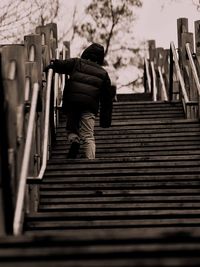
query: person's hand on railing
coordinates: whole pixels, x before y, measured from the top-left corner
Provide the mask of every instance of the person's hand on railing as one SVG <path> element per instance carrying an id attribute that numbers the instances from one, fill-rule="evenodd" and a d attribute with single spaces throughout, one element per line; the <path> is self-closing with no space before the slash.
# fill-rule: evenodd
<path id="1" fill-rule="evenodd" d="M 48 72 L 49 69 L 53 69 L 54 65 L 55 59 L 53 59 L 49 62 L 51 63 L 45 67 L 44 67 L 43 71 L 46 72 Z"/>

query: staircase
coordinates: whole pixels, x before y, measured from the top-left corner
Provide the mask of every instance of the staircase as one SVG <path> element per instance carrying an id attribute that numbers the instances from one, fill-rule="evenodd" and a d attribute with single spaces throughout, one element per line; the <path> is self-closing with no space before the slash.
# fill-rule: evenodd
<path id="1" fill-rule="evenodd" d="M 25 235 L 18 237 L 6 237 L 0 239 L 0 266 L 71 266 L 98 267 L 109 266 L 113 267 L 144 266 L 200 266 L 200 125 L 198 120 L 185 120 L 182 104 L 178 102 L 151 102 L 147 94 L 142 94 L 136 98 L 122 95 L 118 97 L 118 102 L 114 103 L 112 127 L 107 129 L 99 128 L 97 118 L 95 131 L 97 151 L 96 159 L 91 161 L 81 158 L 74 160 L 67 160 L 66 155 L 69 145 L 66 141 L 65 124 L 65 118 L 61 116 L 59 128 L 57 130 L 57 140 L 43 180 L 40 185 L 40 201 L 38 213 L 26 215 L 24 229 Z"/>

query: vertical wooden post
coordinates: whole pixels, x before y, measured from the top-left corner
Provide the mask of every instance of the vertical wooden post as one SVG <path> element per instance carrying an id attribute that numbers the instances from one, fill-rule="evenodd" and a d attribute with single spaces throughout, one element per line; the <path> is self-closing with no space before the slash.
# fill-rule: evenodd
<path id="1" fill-rule="evenodd" d="M 39 83 L 41 83 L 42 73 L 42 64 L 41 60 L 42 52 L 42 40 L 41 35 L 37 34 L 39 35 L 33 34 L 35 35 L 28 35 L 24 37 L 25 53 L 26 51 L 27 57 L 27 62 L 36 62 L 36 69 L 33 71 L 37 72 L 32 74 L 37 76 L 35 77 Z M 34 58 L 32 55 L 34 49 Z"/>
<path id="2" fill-rule="evenodd" d="M 182 33 L 188 32 L 188 19 L 186 18 L 179 18 L 177 21 L 177 26 L 178 42 L 178 48 L 182 48 Z"/>
<path id="3" fill-rule="evenodd" d="M 197 65 L 196 63 L 196 65 L 198 72 L 199 78 L 200 76 L 200 20 L 196 21 L 195 22 L 195 45 L 196 55 L 196 59 L 198 63 Z"/>
<path id="4" fill-rule="evenodd" d="M 38 111 L 42 111 L 42 99 L 43 95 L 42 88 L 42 63 L 41 59 L 42 55 L 41 36 L 39 35 L 28 35 L 24 37 L 25 50 L 27 54 L 26 71 L 26 79 L 30 79 L 30 88 L 29 101 L 31 101 L 33 84 L 38 81 L 40 88 L 40 89 L 38 101 Z M 43 127 L 40 126 L 41 122 L 40 115 L 40 113 L 37 114 L 36 122 L 35 133 L 34 132 L 35 137 L 34 139 L 35 141 L 32 147 L 32 152 L 31 154 L 29 175 L 32 176 L 36 175 L 37 176 L 40 166 L 40 159 L 42 152 L 42 143 L 41 145 L 40 141 L 42 138 L 42 131 Z"/>
<path id="5" fill-rule="evenodd" d="M 156 53 L 156 44 L 155 40 L 150 40 L 148 41 L 149 53 L 149 57 L 150 61 L 154 61 L 153 62 L 155 61 Z"/>
<path id="6" fill-rule="evenodd" d="M 0 123 L 1 127 L 0 134 L 0 236 L 7 234 L 12 234 L 12 227 L 14 211 L 13 192 L 12 184 L 11 175 L 9 171 L 8 152 L 8 136 L 7 129 L 8 129 L 7 125 L 6 116 L 7 106 L 5 102 L 5 94 L 3 84 L 2 75 L 2 71 L 1 56 L 0 58 Z"/>
<path id="7" fill-rule="evenodd" d="M 168 92 L 169 88 L 169 67 L 170 55 L 170 51 L 169 49 L 165 49 L 164 52 L 163 67 L 163 74 L 165 82 L 166 90 L 167 90 L 168 100 L 169 98 L 169 90 Z"/>
<path id="8" fill-rule="evenodd" d="M 186 76 L 186 70 L 185 66 L 186 60 L 186 52 L 185 47 L 183 43 L 183 34 L 188 32 L 188 19 L 186 18 L 179 18 L 177 21 L 177 25 L 178 43 L 178 47 L 179 63 L 180 69 L 184 79 Z M 190 90 L 189 89 L 189 88 L 186 83 L 186 91 Z M 179 91 L 181 92 L 180 88 L 180 84 L 179 87 Z M 185 83 L 185 78 L 184 81 Z"/>
<path id="9" fill-rule="evenodd" d="M 183 64 L 184 59 L 182 55 L 183 51 L 185 48 L 183 47 L 182 34 L 188 32 L 188 19 L 186 18 L 179 18 L 177 21 L 177 27 L 178 43 L 178 47 L 179 61 L 181 72 L 182 70 L 184 65 Z"/>
<path id="10" fill-rule="evenodd" d="M 42 39 L 42 45 L 47 45 L 49 49 L 48 48 L 49 58 L 55 58 L 55 48 L 57 48 L 57 24 L 53 23 L 51 23 L 44 26 L 40 26 L 36 28 L 36 33 L 41 35 Z"/>
<path id="11" fill-rule="evenodd" d="M 199 56 L 200 56 L 200 20 L 194 22 L 195 28 L 195 42 L 196 40 L 195 44 L 196 50 L 196 55 Z"/>
<path id="12" fill-rule="evenodd" d="M 24 91 L 25 79 L 24 56 L 24 45 L 8 45 L 2 47 L 1 52 L 1 83 L 2 81 L 1 89 L 4 95 L 4 107 L 6 107 L 4 111 L 4 119 L 6 123 L 1 127 L 5 128 L 2 130 L 6 133 L 7 137 L 3 136 L 6 144 L 6 137 L 7 139 L 7 157 L 8 161 L 7 166 L 9 166 L 9 173 L 7 173 L 8 177 L 6 177 L 7 181 L 3 185 L 4 194 L 8 194 L 5 199 L 7 199 L 6 203 L 3 204 L 7 206 L 6 207 L 5 215 L 9 214 L 9 218 L 13 217 L 14 207 L 16 195 L 18 188 L 18 180 L 21 169 L 21 165 L 23 153 L 24 145 Z"/>
<path id="13" fill-rule="evenodd" d="M 24 37 L 24 41 L 27 54 L 26 71 L 26 79 L 30 79 L 31 89 L 32 90 L 34 82 L 38 82 L 40 88 L 37 109 L 37 114 L 35 122 L 34 136 L 34 140 L 32 144 L 31 155 L 30 159 L 29 172 L 29 177 L 37 176 L 39 172 L 41 165 L 41 161 L 43 150 L 43 134 L 44 107 L 43 98 L 45 98 L 45 92 L 43 91 L 42 78 L 42 67 L 43 69 L 42 62 L 42 37 L 38 33 L 34 35 L 28 35 Z M 29 212 L 34 212 L 38 209 L 36 208 L 38 201 L 39 193 L 39 189 L 37 184 L 33 185 L 29 185 L 29 189 L 27 191 L 27 198 L 31 200 L 26 202 L 28 203 L 27 210 Z M 30 99 L 32 95 L 32 91 L 31 90 Z"/>
<path id="14" fill-rule="evenodd" d="M 70 52 L 71 54 L 70 49 L 70 42 L 68 41 L 64 41 L 63 43 L 66 53 L 65 58 L 70 58 Z"/>
<path id="15" fill-rule="evenodd" d="M 173 85 L 173 78 L 174 68 L 174 64 L 173 55 L 171 47 L 170 48 L 170 56 L 169 71 L 169 90 L 168 88 L 169 92 L 169 101 L 172 101 L 173 99 L 173 88 L 174 90 Z"/>
<path id="16" fill-rule="evenodd" d="M 46 58 L 43 59 L 44 63 L 43 62 L 43 67 L 44 67 L 49 64 L 50 60 L 50 59 L 55 58 L 56 54 L 57 42 L 57 24 L 53 23 L 51 23 L 44 26 L 37 27 L 36 29 L 36 33 L 40 34 L 42 36 L 42 40 L 44 40 L 43 45 L 47 45 L 48 49 L 48 53 L 45 48 L 44 52 L 48 54 L 46 54 Z M 52 107 L 50 110 L 50 120 L 51 136 L 50 140 L 55 140 L 55 136 L 54 117 L 54 110 Z M 54 103 L 54 94 L 53 90 L 52 89 L 51 100 L 51 102 L 53 101 L 51 104 L 51 108 Z"/>
<path id="17" fill-rule="evenodd" d="M 189 62 L 189 61 L 186 50 L 186 43 L 189 43 L 190 45 L 191 53 L 194 53 L 194 48 L 193 33 L 182 33 L 182 47 L 185 49 L 182 49 L 182 59 L 184 74 L 184 79 L 189 96 L 189 99 L 192 100 L 196 100 L 197 98 L 197 90 L 195 90 L 195 86 L 191 68 Z"/>
<path id="18" fill-rule="evenodd" d="M 11 171 L 13 174 L 13 180 L 15 191 L 17 188 L 17 182 L 16 177 L 18 177 L 20 172 L 24 141 L 23 131 L 24 115 L 24 88 L 25 84 L 24 49 L 24 45 L 13 45 L 11 46 L 6 46 L 2 48 L 2 70 L 3 86 L 5 89 L 5 100 L 8 106 L 7 118 L 8 124 L 8 139 L 9 149 L 12 153 L 9 161 L 15 161 L 10 163 L 11 167 Z M 14 165 L 16 161 L 16 166 Z"/>
<path id="19" fill-rule="evenodd" d="M 200 77 L 200 20 L 194 22 L 195 34 L 195 42 L 196 58 L 195 62 L 196 64 L 196 68 L 198 73 L 198 77 Z M 200 118 L 200 98 L 199 96 L 198 103 L 199 103 L 198 107 L 199 113 L 198 118 Z"/>

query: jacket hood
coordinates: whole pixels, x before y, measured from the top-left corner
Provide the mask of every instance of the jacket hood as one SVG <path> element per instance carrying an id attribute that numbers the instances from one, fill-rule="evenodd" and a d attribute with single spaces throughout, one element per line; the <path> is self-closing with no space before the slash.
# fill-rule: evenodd
<path id="1" fill-rule="evenodd" d="M 93 43 L 84 50 L 81 56 L 82 59 L 88 59 L 94 62 L 96 62 L 100 65 L 103 65 L 104 57 L 104 47 L 101 45 L 97 43 Z"/>

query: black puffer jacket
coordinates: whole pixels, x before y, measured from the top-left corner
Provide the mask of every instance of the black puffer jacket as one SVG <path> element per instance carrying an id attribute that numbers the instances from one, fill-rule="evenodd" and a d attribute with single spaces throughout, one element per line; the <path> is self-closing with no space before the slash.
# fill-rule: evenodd
<path id="1" fill-rule="evenodd" d="M 69 75 L 69 78 L 66 82 L 63 97 L 63 109 L 65 112 L 72 111 L 76 112 L 83 111 L 88 111 L 97 114 L 100 106 L 100 127 L 107 127 L 111 126 L 112 108 L 112 95 L 111 88 L 110 79 L 107 73 L 99 64 L 87 59 L 92 58 L 93 59 L 92 55 L 96 56 L 95 51 L 95 47 L 93 43 L 91 51 L 92 51 L 91 55 L 89 47 L 82 53 L 82 58 L 73 58 L 65 60 L 54 60 L 52 67 L 55 72 L 62 73 Z M 100 59 L 98 63 L 101 63 Z"/>

